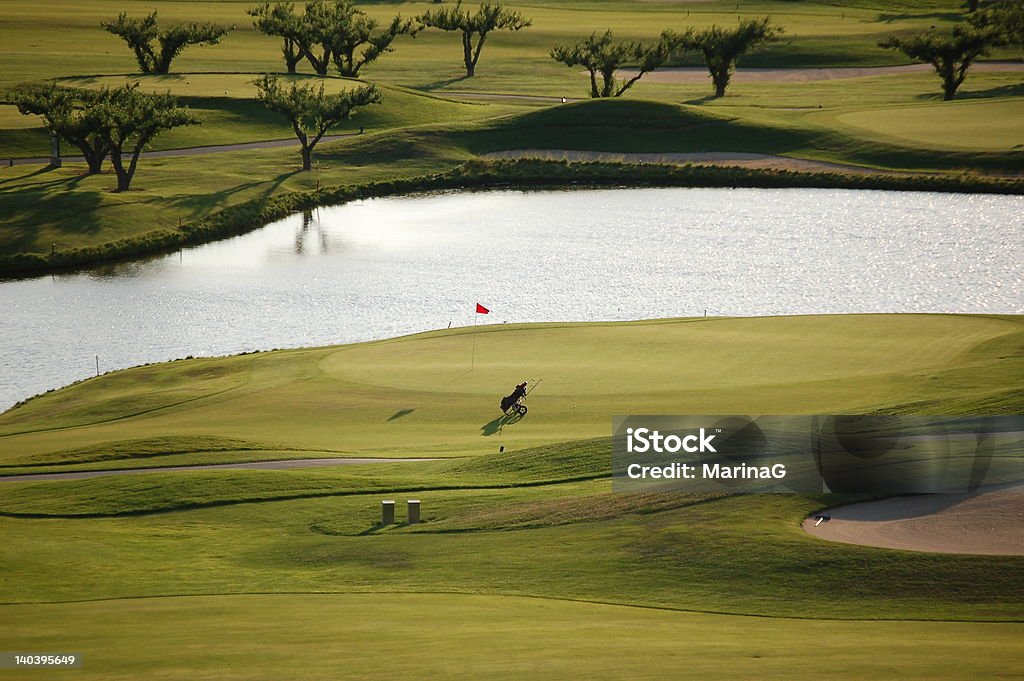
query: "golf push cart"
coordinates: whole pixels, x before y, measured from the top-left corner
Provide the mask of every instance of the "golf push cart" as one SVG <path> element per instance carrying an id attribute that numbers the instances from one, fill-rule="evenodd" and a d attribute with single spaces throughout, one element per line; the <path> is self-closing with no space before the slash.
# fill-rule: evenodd
<path id="1" fill-rule="evenodd" d="M 527 389 L 527 382 L 523 382 L 517 385 L 514 391 L 503 398 L 500 403 L 500 408 L 505 415 L 516 414 L 520 417 L 524 416 L 528 410 L 527 406 L 523 402 L 528 395 L 540 382 L 538 379 L 533 386 Z"/>

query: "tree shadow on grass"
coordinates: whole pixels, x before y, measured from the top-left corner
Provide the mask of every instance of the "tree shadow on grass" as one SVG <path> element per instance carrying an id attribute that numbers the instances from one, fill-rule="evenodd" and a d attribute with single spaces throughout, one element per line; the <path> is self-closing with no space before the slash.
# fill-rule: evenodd
<path id="1" fill-rule="evenodd" d="M 1024 95 L 1024 83 L 1014 83 L 983 89 L 976 89 L 962 88 L 958 90 L 953 101 L 957 101 L 998 98 Z M 944 102 L 941 89 L 941 82 L 936 78 L 934 91 L 923 92 L 913 96 L 917 101 L 939 103 Z"/>
<path id="2" fill-rule="evenodd" d="M 215 210 L 229 206 L 233 196 L 250 189 L 264 187 L 260 194 L 251 198 L 261 203 L 269 199 L 289 178 L 303 171 L 297 168 L 280 174 L 271 180 L 257 180 L 246 182 L 215 192 L 183 196 L 171 201 L 171 205 L 186 211 L 191 214 L 204 217 Z"/>
<path id="3" fill-rule="evenodd" d="M 27 179 L 55 171 L 55 169 L 47 165 L 43 165 L 32 172 L 26 175 L 17 176 L 2 180 L 0 180 L 0 186 L 11 183 L 18 182 L 23 182 Z M 4 193 L 8 190 L 0 189 L 0 193 Z"/>
<path id="4" fill-rule="evenodd" d="M 683 103 L 689 105 L 702 105 L 719 98 L 717 98 L 714 94 L 709 94 L 704 96 L 684 101 Z"/>
<path id="5" fill-rule="evenodd" d="M 94 234 L 102 228 L 96 211 L 103 204 L 103 192 L 99 190 L 86 191 L 79 188 L 79 184 L 88 177 L 84 174 L 69 176 L 65 173 L 58 173 L 54 176 L 27 184 L 21 183 L 0 188 L 0 211 L 5 223 L 0 244 L 0 251 L 9 254 L 23 252 L 49 252 L 49 243 L 38 243 L 40 227 L 59 224 L 61 232 L 68 234 Z M 17 180 L 43 176 L 56 170 L 47 167 L 17 178 Z"/>
<path id="6" fill-rule="evenodd" d="M 430 92 L 447 86 L 467 80 L 468 76 L 462 75 L 462 76 L 445 79 L 419 85 L 414 87 L 414 89 L 418 89 Z"/>
<path id="7" fill-rule="evenodd" d="M 971 89 L 962 89 L 956 94 L 956 99 L 961 100 L 1019 96 L 1024 95 L 1024 83 L 1014 83 L 990 88 L 977 90 Z"/>
<path id="8" fill-rule="evenodd" d="M 890 23 L 907 20 L 918 20 L 929 19 L 934 20 L 956 22 L 963 19 L 963 15 L 956 12 L 946 12 L 939 11 L 927 13 L 880 13 L 877 18 L 877 22 Z"/>

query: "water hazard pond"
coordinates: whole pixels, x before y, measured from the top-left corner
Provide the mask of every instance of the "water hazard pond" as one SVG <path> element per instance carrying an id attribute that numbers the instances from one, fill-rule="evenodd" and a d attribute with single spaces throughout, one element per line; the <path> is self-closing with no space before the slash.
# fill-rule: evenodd
<path id="1" fill-rule="evenodd" d="M 698 315 L 760 315 L 865 312 L 1024 313 L 1024 197 L 927 193 L 806 189 L 617 189 L 571 191 L 447 193 L 361 201 L 288 217 L 249 234 L 157 258 L 78 273 L 0 283 L 0 410 L 33 394 L 95 374 L 97 354 L 101 371 L 174 358 L 359 341 L 472 323 L 475 301 L 492 308 L 487 323 L 565 320 L 615 320 Z"/>

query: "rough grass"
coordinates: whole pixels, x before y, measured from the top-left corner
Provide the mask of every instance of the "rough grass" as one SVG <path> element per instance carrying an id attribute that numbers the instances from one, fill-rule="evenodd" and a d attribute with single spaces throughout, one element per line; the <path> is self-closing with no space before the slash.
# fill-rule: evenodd
<path id="1" fill-rule="evenodd" d="M 0 501 L 9 512 L 126 515 L 100 518 L 0 518 L 0 602 L 29 604 L 0 606 L 7 649 L 47 650 L 68 645 L 86 657 L 82 678 L 338 678 L 678 678 L 682 672 L 700 678 L 989 678 L 1014 674 L 1023 663 L 1021 559 L 917 554 L 819 542 L 798 529 L 800 518 L 837 498 L 788 496 L 711 499 L 612 496 L 604 479 L 603 445 L 563 442 L 606 436 L 610 415 L 624 412 L 932 411 L 936 413 L 1020 413 L 1022 338 L 1020 318 L 870 316 L 532 327 L 479 330 L 478 375 L 460 377 L 463 334 L 436 334 L 360 346 L 197 361 L 121 372 L 40 398 L 0 416 L 0 463 L 43 468 L 96 465 L 106 455 L 215 461 L 338 449 L 369 454 L 477 453 L 478 459 L 343 470 L 160 474 L 59 484 L 7 483 Z M 599 150 L 748 150 L 900 168 L 1012 170 L 1022 162 L 1011 144 L 1020 76 L 971 76 L 964 94 L 986 100 L 984 116 L 963 115 L 966 107 L 934 104 L 935 78 L 920 76 L 801 86 L 745 85 L 710 103 L 706 86 L 639 86 L 629 96 L 662 102 L 647 108 L 565 108 L 507 120 L 470 123 L 505 110 L 450 105 L 409 95 L 407 110 L 379 108 L 380 133 L 324 148 L 316 173 L 295 173 L 296 155 L 290 149 L 144 162 L 131 193 L 112 196 L 110 177 L 82 178 L 76 170 L 0 169 L 1 251 L 45 253 L 145 237 L 158 246 L 166 232 L 230 206 L 327 185 L 445 172 L 480 151 L 542 145 Z M 667 26 L 734 22 L 733 2 L 671 3 L 539 1 L 525 8 L 535 27 L 488 43 L 477 79 L 461 79 L 456 40 L 428 31 L 366 71 L 371 80 L 440 93 L 464 90 L 576 95 L 584 80 L 546 57 L 551 44 L 612 26 L 621 37 L 649 37 Z M 896 64 L 900 56 L 874 47 L 882 34 L 955 22 L 961 10 L 956 2 L 906 0 L 895 6 L 860 0 L 840 6 L 786 2 L 744 2 L 743 14 L 771 14 L 788 29 L 785 42 L 743 62 L 747 66 Z M 128 50 L 96 25 L 125 7 L 112 1 L 39 3 L 0 1 L 0 85 L 69 75 L 128 74 L 135 68 Z M 189 49 L 175 65 L 184 73 L 222 71 L 184 95 L 209 123 L 161 140 L 174 145 L 277 136 L 275 124 L 235 91 L 249 74 L 280 69 L 277 41 L 255 34 L 243 12 L 249 3 L 158 3 L 162 20 L 210 19 L 240 26 L 220 46 Z M 511 384 L 525 371 L 546 377 L 527 420 L 493 433 L 495 386 Z M 376 527 L 381 497 L 406 498 L 403 489 L 423 500 L 426 524 Z M 46 140 L 0 110 L 0 157 L 32 153 Z M 562 598 L 774 617 L 742 618 L 568 602 Z M 279 595 L 147 599 L 142 596 L 271 592 Z M 1003 620 L 999 623 L 875 621 L 876 619 Z M 382 2 L 369 10 L 383 17 L 397 8 Z M 38 601 L 96 599 L 128 600 L 49 604 Z M 389 423 L 388 416 L 413 406 L 413 415 Z M 398 7 L 411 15 L 425 3 Z M 467 596 L 403 592 L 467 592 Z"/>
<path id="2" fill-rule="evenodd" d="M 819 541 L 799 529 L 804 515 L 843 498 L 822 496 L 756 495 L 723 498 L 608 496 L 608 480 L 500 489 L 444 489 L 404 491 L 400 472 L 394 467 L 365 474 L 363 493 L 238 504 L 128 517 L 23 519 L 0 517 L 6 541 L 0 556 L 7 580 L 0 588 L 0 602 L 24 602 L 184 594 L 347 591 L 368 592 L 448 591 L 543 596 L 704 611 L 834 619 L 934 619 L 1021 621 L 1024 584 L 1015 577 L 1021 558 L 930 554 L 875 549 Z M 233 473 L 219 483 L 202 474 L 191 484 L 184 475 L 120 481 L 123 504 L 174 491 L 240 483 Z M 396 499 L 400 521 L 404 521 L 404 499 L 421 500 L 424 524 L 378 527 L 380 499 Z M 355 480 L 351 472 L 277 472 L 260 473 L 283 490 L 302 477 L 329 485 Z M 75 482 L 62 489 L 74 495 Z M 109 578 L 116 563 L 117 580 Z M 77 579 L 65 579 L 72 568 Z"/>

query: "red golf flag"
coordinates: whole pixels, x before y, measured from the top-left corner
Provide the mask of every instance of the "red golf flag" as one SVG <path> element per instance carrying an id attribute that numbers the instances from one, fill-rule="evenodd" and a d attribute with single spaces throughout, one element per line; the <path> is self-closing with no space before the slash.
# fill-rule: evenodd
<path id="1" fill-rule="evenodd" d="M 490 310 L 482 305 L 478 303 L 476 303 L 476 313 L 481 314 L 489 314 Z"/>

